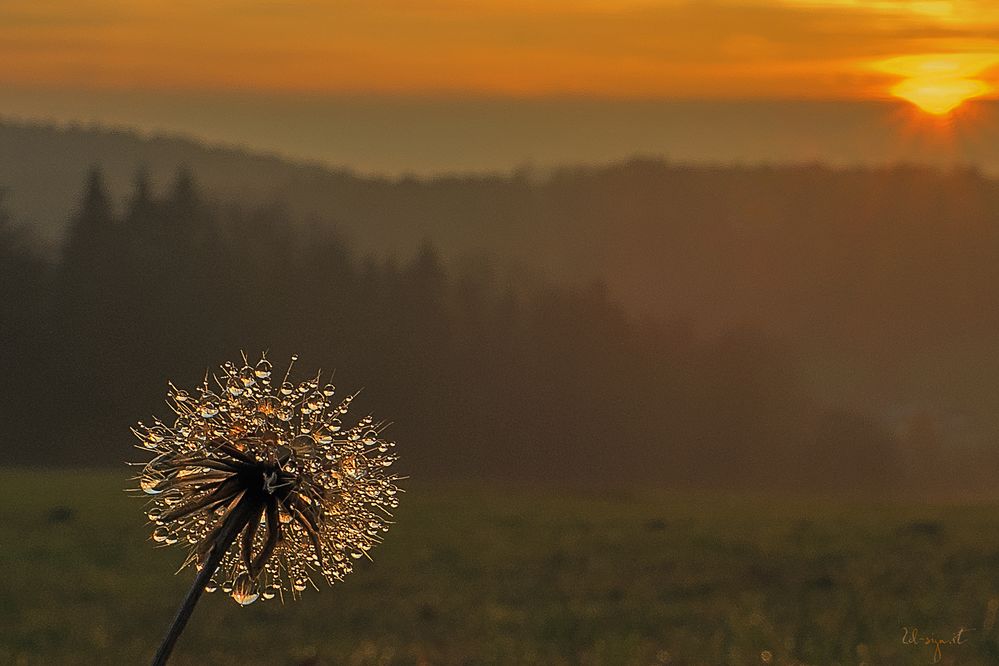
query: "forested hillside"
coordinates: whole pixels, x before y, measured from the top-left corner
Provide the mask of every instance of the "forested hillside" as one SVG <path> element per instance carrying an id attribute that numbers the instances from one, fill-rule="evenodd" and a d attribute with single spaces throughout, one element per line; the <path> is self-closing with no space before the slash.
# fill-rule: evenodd
<path id="1" fill-rule="evenodd" d="M 718 359 L 726 344 L 773 344 L 774 356 L 732 352 L 741 361 L 793 366 L 796 389 L 820 414 L 832 409 L 865 414 L 889 436 L 961 459 L 991 455 L 999 434 L 999 186 L 973 169 L 946 172 L 914 166 L 838 169 L 815 165 L 706 167 L 647 160 L 547 172 L 384 180 L 171 138 L 144 138 L 124 132 L 0 124 L 0 182 L 7 190 L 6 207 L 30 251 L 12 271 L 44 262 L 51 267 L 31 276 L 18 294 L 39 290 L 46 297 L 10 313 L 14 318 L 71 311 L 53 300 L 70 278 L 75 248 L 89 235 L 79 230 L 80 185 L 92 165 L 101 165 L 108 234 L 89 254 L 122 257 L 110 284 L 123 280 L 143 294 L 172 286 L 164 297 L 176 311 L 146 303 L 146 326 L 156 332 L 156 316 L 172 326 L 193 303 L 215 332 L 204 362 L 239 346 L 323 351 L 324 340 L 337 339 L 337 368 L 360 383 L 385 374 L 402 347 L 385 339 L 385 353 L 372 351 L 371 338 L 357 316 L 408 317 L 425 310 L 402 297 L 419 266 L 438 266 L 442 283 L 439 307 L 456 314 L 446 324 L 455 336 L 476 319 L 462 312 L 462 298 L 478 299 L 498 323 L 477 324 L 488 336 L 516 326 L 539 325 L 518 342 L 544 367 L 578 345 L 564 367 L 587 374 L 594 394 L 606 386 L 594 378 L 638 368 L 650 377 L 621 375 L 629 387 L 623 407 L 662 413 L 663 379 L 684 371 L 683 392 L 712 376 L 700 363 Z M 347 311 L 318 308 L 342 334 L 315 325 L 291 335 L 293 316 L 278 316 L 287 334 L 265 334 L 272 318 L 236 324 L 234 318 L 270 298 L 303 314 L 308 292 Z M 190 358 L 190 325 L 169 337 L 179 354 L 161 366 L 163 376 Z M 450 342 L 424 331 L 430 345 L 381 323 L 421 351 L 444 345 L 440 353 L 460 367 Z M 504 372 L 513 372 L 498 342 L 488 344 L 466 330 L 468 349 L 493 349 Z M 178 296 L 198 277 L 201 301 Z M 557 438 L 572 426 L 550 420 L 543 425 Z M 678 407 L 670 428 L 679 428 L 692 412 Z M 318 287 L 298 289 L 325 271 L 331 276 Z M 638 429 L 637 440 L 675 431 Z M 614 350 L 624 346 L 629 361 L 614 362 Z M 654 393 L 656 403 L 643 405 L 638 397 Z M 247 291 L 265 274 L 267 287 Z M 181 203 L 196 193 L 201 207 Z M 510 375 L 506 392 L 524 380 Z M 499 404 L 484 395 L 474 398 L 491 407 Z M 243 274 L 235 288 L 219 284 Z M 721 380 L 738 374 L 718 371 Z"/>
<path id="2" fill-rule="evenodd" d="M 798 367 L 786 348 L 756 329 L 745 327 L 699 337 L 686 325 L 633 318 L 597 282 L 576 290 L 493 270 L 487 262 L 447 265 L 431 244 L 398 259 L 360 256 L 327 223 L 297 228 L 280 208 L 219 203 L 202 190 L 190 172 L 182 172 L 164 195 L 157 195 L 140 179 L 123 214 L 115 214 L 98 170 L 88 177 L 57 263 L 39 260 L 6 217 L 2 222 L 0 324 L 7 333 L 4 352 L 5 456 L 14 463 L 97 465 L 129 458 L 130 423 L 165 413 L 162 398 L 168 377 L 181 386 L 198 385 L 207 367 L 265 349 L 279 369 L 292 352 L 335 373 L 342 390 L 365 389 L 354 403 L 394 422 L 391 435 L 405 441 L 405 466 L 424 475 L 543 479 L 607 486 L 638 478 L 653 483 L 819 485 L 873 487 L 906 479 L 895 438 L 868 415 L 826 409 L 803 389 Z"/>

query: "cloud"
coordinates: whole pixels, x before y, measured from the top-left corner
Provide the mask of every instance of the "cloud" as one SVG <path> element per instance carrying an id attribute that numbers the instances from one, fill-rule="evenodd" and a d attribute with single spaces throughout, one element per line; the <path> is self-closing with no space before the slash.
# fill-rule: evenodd
<path id="1" fill-rule="evenodd" d="M 6 64 L 0 80 L 17 84 L 269 89 L 274 90 L 460 92 L 537 95 L 570 93 L 604 96 L 673 97 L 720 96 L 863 97 L 885 88 L 889 76 L 866 67 L 866 63 L 906 54 L 945 51 L 999 51 L 999 7 L 975 0 L 740 0 L 382 0 L 220 0 L 214 3 L 149 1 L 15 0 L 0 5 L 0 56 Z"/>

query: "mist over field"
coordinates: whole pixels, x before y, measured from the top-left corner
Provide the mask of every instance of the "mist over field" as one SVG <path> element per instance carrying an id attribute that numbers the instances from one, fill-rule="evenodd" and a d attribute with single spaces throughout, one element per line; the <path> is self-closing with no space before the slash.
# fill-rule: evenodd
<path id="1" fill-rule="evenodd" d="M 698 166 L 655 159 L 507 174 L 387 179 L 170 138 L 146 138 L 127 132 L 8 123 L 0 126 L 0 183 L 4 183 L 4 324 L 9 336 L 7 401 L 27 417 L 12 424 L 27 436 L 47 409 L 22 389 L 29 385 L 58 400 L 72 425 L 52 438 L 12 450 L 14 459 L 37 464 L 97 464 L 127 458 L 129 441 L 115 415 L 156 413 L 166 378 L 189 381 L 240 350 L 270 349 L 276 363 L 294 351 L 315 359 L 364 392 L 373 411 L 396 414 L 398 437 L 422 440 L 408 459 L 416 471 L 442 475 L 559 478 L 577 482 L 754 485 L 757 475 L 783 470 L 778 485 L 955 493 L 986 489 L 999 464 L 993 443 L 998 435 L 999 368 L 994 359 L 999 293 L 999 183 L 978 169 L 900 165 L 872 168 L 797 164 L 762 166 Z"/>
<path id="2" fill-rule="evenodd" d="M 928 117 L 910 104 L 897 99 L 851 100 L 795 99 L 629 99 L 576 96 L 505 97 L 480 95 L 270 94 L 264 92 L 212 91 L 193 92 L 53 89 L 10 86 L 0 89 L 0 120 L 138 130 L 147 135 L 185 136 L 215 145 L 243 146 L 295 160 L 316 162 L 369 175 L 389 177 L 474 173 L 504 173 L 524 167 L 545 171 L 564 166 L 607 164 L 640 155 L 699 164 L 742 164 L 822 163 L 837 166 L 882 166 L 906 161 L 942 167 L 976 165 L 990 173 L 999 173 L 998 102 L 990 99 L 971 101 L 947 117 Z"/>

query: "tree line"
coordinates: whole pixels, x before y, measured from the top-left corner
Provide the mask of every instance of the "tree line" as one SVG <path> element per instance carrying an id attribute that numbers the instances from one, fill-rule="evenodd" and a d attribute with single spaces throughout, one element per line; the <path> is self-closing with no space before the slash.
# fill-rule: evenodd
<path id="1" fill-rule="evenodd" d="M 610 296 L 602 282 L 567 287 L 525 271 L 509 271 L 485 254 L 445 260 L 429 240 L 413 256 L 362 255 L 326 221 L 301 222 L 282 205 L 246 205 L 214 198 L 184 169 L 161 194 L 142 172 L 123 208 L 112 202 L 98 168 L 87 179 L 57 261 L 44 260 L 23 227 L 0 213 L 0 327 L 3 331 L 1 398 L 4 402 L 6 463 L 103 466 L 131 458 L 129 424 L 168 411 L 162 401 L 167 381 L 193 386 L 219 362 L 265 351 L 278 369 L 295 352 L 305 367 L 323 366 L 342 390 L 364 389 L 354 404 L 394 423 L 388 433 L 401 442 L 402 467 L 423 477 L 488 478 L 617 485 L 631 482 L 759 487 L 810 486 L 882 488 L 900 478 L 904 441 L 861 412 L 831 409 L 811 396 L 791 348 L 746 325 L 704 336 L 686 321 L 634 317 Z"/>

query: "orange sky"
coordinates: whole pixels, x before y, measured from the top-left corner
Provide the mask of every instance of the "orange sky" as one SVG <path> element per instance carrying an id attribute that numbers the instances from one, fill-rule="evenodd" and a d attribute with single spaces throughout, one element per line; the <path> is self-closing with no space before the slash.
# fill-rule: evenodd
<path id="1" fill-rule="evenodd" d="M 0 5 L 0 84 L 52 88 L 198 89 L 400 93 L 466 93 L 524 95 L 577 94 L 614 97 L 691 98 L 868 98 L 885 96 L 900 76 L 873 64 L 888 58 L 921 53 L 999 53 L 999 2 L 982 0 L 869 1 L 865 0 L 533 0 L 4 0 Z M 988 70 L 981 77 L 994 84 Z"/>

